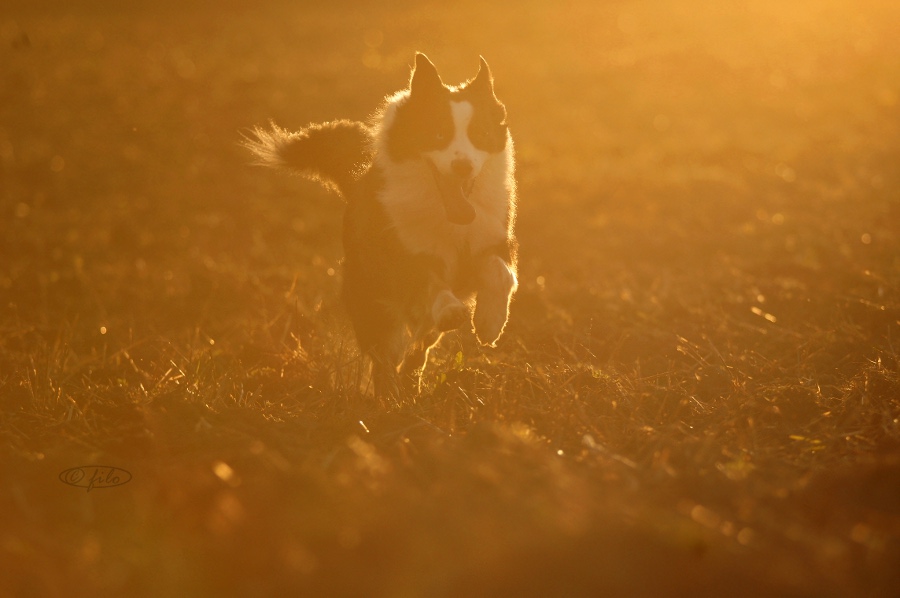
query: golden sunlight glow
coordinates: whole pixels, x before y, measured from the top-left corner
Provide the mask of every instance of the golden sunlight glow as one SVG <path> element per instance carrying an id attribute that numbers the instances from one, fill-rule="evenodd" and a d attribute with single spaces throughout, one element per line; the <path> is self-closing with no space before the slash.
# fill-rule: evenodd
<path id="1" fill-rule="evenodd" d="M 0 596 L 692 596 L 892 596 L 900 580 L 900 0 L 514 0 L 279 2 L 240 0 L 0 0 Z M 262 153 L 278 159 L 292 133 L 318 122 L 337 136 L 307 152 L 334 164 L 351 194 L 253 166 L 240 135 L 277 122 Z M 473 102 L 454 102 L 422 61 L 423 96 L 408 89 L 416 52 L 426 53 L 445 84 L 456 85 L 475 77 L 483 58 L 493 76 L 459 91 Z M 452 133 L 488 170 L 446 152 L 451 174 L 428 170 L 428 154 Z M 403 149 L 367 170 L 371 148 Z M 355 307 L 352 299 L 396 291 L 396 297 Z M 389 392 L 375 397 L 371 362 Z M 348 259 L 344 237 L 356 236 L 357 263 Z M 505 208 L 515 187 L 516 218 Z"/>
<path id="2" fill-rule="evenodd" d="M 222 461 L 217 461 L 213 463 L 213 471 L 217 477 L 226 482 L 232 482 L 235 478 L 235 472 L 228 464 Z"/>

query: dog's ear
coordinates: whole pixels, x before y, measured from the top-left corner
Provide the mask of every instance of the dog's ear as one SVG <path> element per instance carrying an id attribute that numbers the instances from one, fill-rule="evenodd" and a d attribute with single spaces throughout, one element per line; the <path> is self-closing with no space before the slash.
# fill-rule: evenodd
<path id="1" fill-rule="evenodd" d="M 480 56 L 479 70 L 476 76 L 469 85 L 469 87 L 487 92 L 492 96 L 494 95 L 493 84 L 493 77 L 490 68 L 484 58 Z"/>
<path id="2" fill-rule="evenodd" d="M 417 52 L 415 56 L 415 65 L 412 74 L 410 84 L 410 89 L 411 95 L 415 95 L 433 91 L 444 87 L 443 83 L 435 67 L 425 54 Z"/>

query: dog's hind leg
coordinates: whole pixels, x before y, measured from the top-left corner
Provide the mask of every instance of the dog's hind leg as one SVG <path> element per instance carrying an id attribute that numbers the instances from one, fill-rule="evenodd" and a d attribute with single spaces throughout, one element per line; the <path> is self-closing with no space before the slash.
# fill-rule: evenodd
<path id="1" fill-rule="evenodd" d="M 400 367 L 400 375 L 402 379 L 409 380 L 414 384 L 418 391 L 421 391 L 421 376 L 427 361 L 428 352 L 439 340 L 442 333 L 431 329 L 414 340 L 406 354 Z"/>
<path id="2" fill-rule="evenodd" d="M 400 382 L 397 371 L 386 359 L 384 355 L 380 354 L 370 354 L 372 362 L 372 376 L 375 398 L 382 398 L 389 397 L 399 400 L 404 395 Z"/>
<path id="3" fill-rule="evenodd" d="M 405 330 L 398 328 L 381 339 L 381 341 L 367 348 L 366 352 L 372 360 L 372 374 L 375 396 L 379 398 L 392 397 L 398 400 L 403 398 L 410 392 L 409 385 L 404 383 L 402 376 L 398 373 L 398 368 L 403 357 L 403 349 L 405 342 Z"/>
<path id="4" fill-rule="evenodd" d="M 376 397 L 385 397 L 392 396 L 399 399 L 401 394 L 397 370 L 404 355 L 408 335 L 405 325 L 388 310 L 375 303 L 360 300 L 359 295 L 353 294 L 345 294 L 345 303 L 352 322 L 360 351 L 372 360 L 372 379 Z"/>

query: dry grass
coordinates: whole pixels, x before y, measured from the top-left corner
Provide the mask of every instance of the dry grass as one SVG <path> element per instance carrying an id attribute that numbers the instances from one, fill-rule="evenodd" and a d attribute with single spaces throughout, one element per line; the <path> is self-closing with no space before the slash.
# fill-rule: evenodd
<path id="1" fill-rule="evenodd" d="M 900 583 L 900 362 L 900 101 L 898 11 L 888 1 L 760 2 L 744 7 L 701 1 L 543 4 L 367 7 L 348 2 L 332 8 L 164 3 L 152 11 L 99 0 L 43 11 L 23 6 L 0 16 L 0 538 L 0 596 L 106 595 L 631 596 L 891 596 Z M 379 404 L 359 389 L 365 378 L 338 303 L 340 202 L 313 184 L 252 168 L 237 145 L 240 129 L 274 118 L 288 128 L 337 117 L 364 118 L 384 95 L 404 86 L 413 50 L 426 50 L 449 82 L 471 77 L 482 53 L 495 71 L 498 95 L 508 104 L 519 157 L 521 282 L 507 333 L 497 350 L 481 350 L 468 333 L 448 337 L 429 365 L 426 392 L 407 404 Z M 124 468 L 134 476 L 128 485 L 86 491 L 59 483 L 60 471 L 92 462 Z"/>

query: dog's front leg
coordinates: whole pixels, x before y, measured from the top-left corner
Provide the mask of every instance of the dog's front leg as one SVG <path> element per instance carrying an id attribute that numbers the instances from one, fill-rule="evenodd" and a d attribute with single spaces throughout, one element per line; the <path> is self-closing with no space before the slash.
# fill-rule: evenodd
<path id="1" fill-rule="evenodd" d="M 507 321 L 510 300 L 517 287 L 517 281 L 515 273 L 508 263 L 497 255 L 490 255 L 480 265 L 478 272 L 478 287 L 474 320 L 475 331 L 478 339 L 483 345 L 494 346 L 500 336 Z"/>

